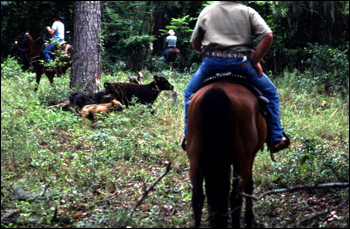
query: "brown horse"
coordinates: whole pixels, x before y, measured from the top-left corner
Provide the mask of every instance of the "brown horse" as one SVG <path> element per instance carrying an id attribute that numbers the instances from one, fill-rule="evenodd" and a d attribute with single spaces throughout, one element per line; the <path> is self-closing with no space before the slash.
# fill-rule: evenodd
<path id="1" fill-rule="evenodd" d="M 203 182 L 205 179 L 206 194 L 208 203 L 210 223 L 212 227 L 221 228 L 227 228 L 227 216 L 231 214 L 232 218 L 232 228 L 239 228 L 242 199 L 241 192 L 251 195 L 253 191 L 252 169 L 255 156 L 258 151 L 262 150 L 267 136 L 267 125 L 263 116 L 259 111 L 259 106 L 257 98 L 245 86 L 238 84 L 226 82 L 217 82 L 204 87 L 197 92 L 192 99 L 189 106 L 188 119 L 187 152 L 190 164 L 190 178 L 193 190 L 192 203 L 195 219 L 195 226 L 200 228 L 203 203 L 204 205 Z M 251 227 L 254 217 L 251 199 L 247 199 L 245 217 L 247 227 Z M 230 180 L 231 174 L 231 166 L 233 166 L 233 176 L 241 179 L 235 179 L 236 181 L 241 180 L 241 182 L 233 182 L 232 189 Z M 228 203 L 230 199 L 230 212 L 228 212 Z"/>
<path id="2" fill-rule="evenodd" d="M 165 56 L 166 57 L 166 61 L 169 63 L 171 62 L 175 62 L 178 57 L 180 57 L 181 54 L 179 49 L 177 48 L 170 48 L 167 52 Z"/>
<path id="3" fill-rule="evenodd" d="M 60 45 L 60 49 L 66 54 L 63 58 L 62 56 L 59 61 L 63 64 L 55 68 L 55 72 L 44 71 L 44 67 L 41 61 L 43 59 L 42 55 L 42 51 L 44 47 L 43 41 L 39 38 L 35 40 L 32 37 L 29 33 L 22 33 L 16 45 L 27 57 L 27 58 L 34 70 L 36 75 L 36 83 L 35 91 L 37 90 L 39 85 L 42 74 L 45 73 L 49 80 L 52 85 L 53 83 L 53 78 L 55 74 L 59 75 L 65 73 L 68 67 L 71 66 L 70 62 L 72 58 L 73 46 L 66 44 Z"/>

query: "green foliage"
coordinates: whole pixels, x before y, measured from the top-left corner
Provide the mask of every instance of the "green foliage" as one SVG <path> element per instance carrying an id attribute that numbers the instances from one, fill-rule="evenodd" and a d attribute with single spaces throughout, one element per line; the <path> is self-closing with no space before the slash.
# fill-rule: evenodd
<path id="1" fill-rule="evenodd" d="M 22 72 L 21 66 L 18 63 L 18 62 L 15 57 L 13 57 L 9 56 L 2 64 L 1 62 L 1 79 L 7 79 L 17 77 L 19 77 Z"/>
<path id="2" fill-rule="evenodd" d="M 203 3 L 203 7 L 209 6 L 213 4 L 220 2 L 218 1 L 206 1 Z"/>
<path id="3" fill-rule="evenodd" d="M 306 77 L 300 76 L 300 72 L 289 73 L 285 71 L 284 75 L 277 79 L 276 81 L 282 104 L 281 110 L 282 122 L 287 132 L 292 138 L 292 148 L 281 156 L 282 160 L 276 164 L 269 162 L 272 166 L 271 171 L 267 174 L 273 174 L 270 178 L 271 185 L 276 185 L 286 187 L 291 186 L 291 181 L 295 181 L 294 185 L 302 183 L 311 183 L 315 181 L 320 183 L 325 182 L 344 181 L 348 180 L 348 172 L 349 155 L 348 151 L 349 145 L 348 137 L 349 133 L 348 117 L 349 97 L 344 97 L 340 95 L 327 96 L 318 94 L 317 87 L 305 87 L 308 85 L 297 85 Z M 334 168 L 341 168 L 340 170 L 347 172 L 339 174 Z M 284 171 L 289 171 L 289 173 L 280 173 Z"/>
<path id="4" fill-rule="evenodd" d="M 142 35 L 140 36 L 132 36 L 126 39 L 120 39 L 115 47 L 113 51 L 118 54 L 113 54 L 106 51 L 103 61 L 103 67 L 105 72 L 112 72 L 112 73 L 127 69 L 134 71 L 136 70 L 140 71 L 144 66 L 148 64 L 148 59 L 150 56 L 151 50 L 151 46 L 154 36 Z M 116 62 L 112 63 L 114 59 Z"/>
<path id="5" fill-rule="evenodd" d="M 189 26 L 191 22 L 196 20 L 198 18 L 193 18 L 188 15 L 187 15 L 182 18 L 172 18 L 170 25 L 166 26 L 166 30 L 161 30 L 164 36 L 165 37 L 169 35 L 168 32 L 169 29 L 173 29 L 175 31 L 177 38 L 177 47 L 178 47 L 180 51 L 182 56 L 185 57 L 183 61 L 184 66 L 188 67 L 188 68 L 195 62 L 200 62 L 201 58 L 201 54 L 200 53 L 196 51 L 191 49 L 189 51 L 188 47 L 190 43 L 190 39 L 193 31 L 190 26 Z"/>
<path id="6" fill-rule="evenodd" d="M 185 67 L 189 68 L 195 61 L 200 63 L 200 57 L 191 50 L 189 40 L 196 21 L 194 19 L 204 7 L 218 1 L 201 1 L 197 2 L 177 1 L 168 2 L 142 1 L 117 1 L 103 3 L 102 27 L 104 31 L 101 43 L 104 49 L 102 55 L 103 69 L 109 73 L 124 69 L 139 69 L 139 60 L 131 61 L 130 52 L 134 55 L 133 50 L 123 48 L 131 37 L 140 37 L 141 41 L 136 45 L 137 39 L 132 39 L 133 45 L 142 46 L 142 51 L 135 51 L 137 57 L 147 55 L 143 60 L 151 59 L 151 52 L 143 52 L 146 47 L 142 40 L 151 40 L 160 39 L 161 47 L 165 47 L 165 40 L 160 38 L 159 34 L 155 34 L 154 27 L 158 22 L 161 29 L 174 28 L 179 36 L 179 43 L 181 50 L 185 57 L 184 62 Z M 293 69 L 305 64 L 298 62 L 298 55 L 304 53 L 303 49 L 309 44 L 329 45 L 334 49 L 345 50 L 344 44 L 348 43 L 349 37 L 345 18 L 349 15 L 349 1 L 343 1 L 324 2 L 298 1 L 237 1 L 255 8 L 267 22 L 274 32 L 274 45 L 266 57 L 269 68 L 273 70 L 275 75 L 281 74 L 286 67 Z M 73 32 L 74 1 L 57 2 L 53 1 L 29 2 L 2 1 L 1 40 L 2 62 L 9 54 L 13 55 L 17 52 L 13 48 L 13 43 L 23 31 L 30 31 L 34 38 L 40 37 L 41 28 L 52 24 L 51 14 L 53 9 L 59 9 L 65 18 L 64 22 L 67 30 Z M 156 10 L 161 10 L 162 14 L 160 21 L 154 17 Z M 73 33 L 66 34 L 66 40 L 72 44 Z M 119 51 L 125 51 L 126 55 L 121 55 Z M 146 39 L 145 36 L 155 37 L 151 39 Z"/>
<path id="7" fill-rule="evenodd" d="M 196 20 L 196 18 L 192 18 L 188 15 L 187 15 L 182 18 L 172 18 L 170 25 L 166 26 L 166 29 L 168 30 L 160 30 L 162 31 L 164 36 L 168 35 L 168 31 L 169 29 L 173 29 L 176 33 L 176 35 L 178 38 L 178 43 L 180 46 L 180 47 L 185 45 L 183 44 L 187 44 L 190 42 L 190 38 L 192 34 L 193 31 L 194 30 L 189 27 L 189 23 L 192 21 Z"/>
<path id="8" fill-rule="evenodd" d="M 149 57 L 145 62 L 144 69 L 146 69 L 155 74 L 158 72 L 160 72 L 164 71 L 164 70 L 169 68 L 169 65 L 165 62 L 163 57 L 159 57 L 155 56 L 153 57 Z"/>
<path id="9" fill-rule="evenodd" d="M 349 87 L 349 51 L 348 47 L 343 51 L 338 49 L 332 48 L 326 45 L 322 45 L 314 44 L 316 45 L 309 44 L 309 47 L 304 49 L 308 51 L 309 57 L 306 62 L 309 66 L 308 70 L 313 72 L 313 79 L 318 81 L 325 86 L 325 92 L 339 91 L 339 90 L 345 94 L 348 93 Z M 300 61 L 303 63 L 303 60 Z"/>
<path id="10" fill-rule="evenodd" d="M 102 75 L 102 83 L 124 81 L 134 72 L 122 72 L 121 70 L 142 68 L 145 76 L 144 83 L 150 82 L 152 73 L 168 77 L 175 88 L 175 93 L 163 91 L 153 106 L 156 115 L 151 114 L 150 108 L 140 104 L 120 112 L 112 112 L 106 117 L 99 116 L 93 127 L 83 124 L 81 117 L 66 111 L 49 109 L 48 105 L 65 100 L 71 92 L 68 75 L 55 78 L 53 88 L 49 84 L 47 77 L 43 77 L 38 92 L 33 92 L 35 74 L 22 71 L 15 58 L 7 56 L 16 52 L 12 48 L 14 39 L 22 32 L 29 29 L 34 38 L 38 37 L 43 26 L 50 25 L 52 9 L 60 8 L 65 19 L 66 29 L 72 31 L 74 2 L 24 2 L 2 1 L 1 40 L 2 59 L 1 70 L 1 168 L 2 214 L 20 210 L 18 222 L 39 222 L 38 227 L 190 227 L 193 223 L 190 203 L 191 197 L 191 187 L 188 177 L 188 163 L 186 155 L 179 146 L 183 136 L 183 91 L 201 60 L 201 54 L 191 49 L 189 41 L 197 16 L 203 7 L 213 3 L 212 1 L 195 2 L 179 1 L 168 2 L 126 1 L 105 2 L 103 6 L 103 32 L 100 43 L 104 72 L 114 75 Z M 292 147 L 277 155 L 277 162 L 272 162 L 267 151 L 259 152 L 254 166 L 255 194 L 277 188 L 283 188 L 308 183 L 349 181 L 349 96 L 348 30 L 342 18 L 349 14 L 349 2 L 241 1 L 257 10 L 267 22 L 274 32 L 274 43 L 266 57 L 269 67 L 276 76 L 273 80 L 280 94 L 283 127 L 292 139 Z M 294 227 L 295 221 L 329 206 L 311 206 L 310 201 L 325 202 L 322 198 L 332 197 L 334 191 L 325 194 L 317 192 L 268 197 L 254 204 L 257 221 L 264 225 L 273 219 L 279 227 Z M 156 23 L 154 16 L 155 10 L 162 10 L 161 27 L 164 37 L 169 29 L 174 29 L 179 39 L 178 43 L 184 56 L 188 74 L 169 71 L 169 66 L 159 58 L 151 55 L 150 43 L 156 39 L 153 28 Z M 155 188 L 137 210 L 128 225 L 124 224 L 126 216 L 144 189 L 162 173 L 167 162 L 172 162 L 174 168 Z M 348 217 L 339 210 L 339 220 L 319 221 L 312 225 L 318 227 L 339 227 L 339 224 L 348 226 Z M 15 200 L 12 192 L 17 185 L 29 193 L 39 195 L 37 199 Z M 74 218 L 72 225 L 62 225 L 51 222 L 56 206 L 59 216 Z M 15 225 L 1 225 L 5 227 L 19 227 Z M 204 217 L 208 214 L 205 208 Z"/>
<path id="11" fill-rule="evenodd" d="M 322 93 L 340 93 L 343 95 L 347 95 L 349 91 L 349 75 L 348 50 L 341 50 L 332 48 L 326 45 L 318 45 L 308 44 L 308 46 L 303 49 L 289 50 L 286 49 L 286 57 L 283 61 L 291 63 L 291 66 L 295 65 L 299 65 L 298 70 L 290 71 L 293 69 L 286 70 L 287 74 L 283 80 L 289 82 L 290 86 L 296 88 L 303 88 L 311 92 Z"/>
<path id="12" fill-rule="evenodd" d="M 175 87 L 175 92 L 162 92 L 151 109 L 144 105 L 138 104 L 120 112 L 113 112 L 105 117 L 99 116 L 93 126 L 82 124 L 82 118 L 71 112 L 48 108 L 49 102 L 65 100 L 69 93 L 69 77 L 55 78 L 54 87 L 50 86 L 45 76 L 37 93 L 33 91 L 34 85 L 29 82 L 34 78 L 33 73 L 21 72 L 14 59 L 10 57 L 2 64 L 1 97 L 1 145 L 2 215 L 15 210 L 21 210 L 19 222 L 39 222 L 38 227 L 48 226 L 53 227 L 65 226 L 78 227 L 189 227 L 193 224 L 190 201 L 191 197 L 191 187 L 188 177 L 188 162 L 186 154 L 179 147 L 183 136 L 183 92 L 191 76 L 186 74 L 172 73 L 167 70 L 160 71 L 159 75 L 166 76 Z M 254 166 L 255 194 L 274 189 L 309 183 L 348 181 L 349 173 L 349 104 L 348 97 L 321 95 L 315 90 L 290 84 L 301 75 L 301 72 L 286 72 L 274 81 L 280 94 L 283 126 L 292 139 L 291 148 L 276 155 L 277 162 L 272 162 L 267 151 L 259 152 Z M 266 222 L 271 214 L 278 214 L 280 218 L 276 222 L 278 227 L 292 227 L 296 219 L 305 217 L 305 212 L 300 210 L 308 199 L 299 196 L 293 205 L 294 195 L 285 197 L 277 196 L 266 198 L 254 204 L 257 221 Z M 127 215 L 144 190 L 162 173 L 168 162 L 172 162 L 174 167 L 170 172 L 154 189 L 135 212 L 128 225 L 124 224 Z M 101 83 L 125 81 L 132 72 L 119 72 L 115 75 L 103 75 Z M 14 199 L 12 191 L 16 187 L 20 187 L 29 194 L 34 194 L 40 197 L 20 201 Z M 73 218 L 73 224 L 60 225 L 51 221 L 57 206 L 59 217 Z M 152 81 L 151 72 L 144 71 L 144 84 Z M 327 221 L 327 227 L 333 227 L 342 221 Z M 312 197 L 319 201 L 325 195 L 312 193 Z M 294 209 L 293 216 L 290 220 L 290 209 Z M 206 208 L 204 214 L 206 219 L 207 213 Z M 316 211 L 313 206 L 310 211 Z"/>
<path id="13" fill-rule="evenodd" d="M 106 6 L 106 14 L 105 19 L 102 24 L 103 30 L 104 45 L 103 60 L 103 69 L 107 72 L 114 73 L 124 69 L 135 70 L 141 70 L 147 59 L 150 56 L 151 52 L 150 46 L 154 39 L 155 39 L 153 35 L 149 35 L 147 29 L 143 28 L 145 21 L 142 20 L 149 17 L 148 13 L 150 5 L 146 2 L 123 2 L 120 1 L 116 2 L 109 2 Z"/>
<path id="14" fill-rule="evenodd" d="M 345 1 L 343 2 L 345 6 L 344 7 L 343 13 L 346 15 L 349 15 L 349 1 Z"/>
<path id="15" fill-rule="evenodd" d="M 119 50 L 117 50 L 120 55 L 121 59 L 125 61 L 127 65 L 130 70 L 141 70 L 143 66 L 145 63 L 146 58 L 150 55 L 151 50 L 150 48 L 151 44 L 155 37 L 146 35 L 141 35 L 143 36 L 132 36 L 126 39 L 123 39 L 118 42 Z"/>
<path id="16" fill-rule="evenodd" d="M 9 55 L 14 55 L 18 52 L 13 46 L 15 41 L 20 35 L 23 32 L 29 31 L 34 39 L 41 35 L 41 29 L 46 26 L 51 26 L 53 22 L 51 15 L 55 9 L 59 9 L 65 18 L 64 23 L 65 23 L 66 31 L 73 31 L 73 23 L 74 1 L 31 1 L 33 2 L 25 1 L 20 2 L 12 1 L 2 1 L 1 4 L 1 58 L 2 62 Z M 65 41 L 72 43 L 73 36 L 66 35 Z"/>

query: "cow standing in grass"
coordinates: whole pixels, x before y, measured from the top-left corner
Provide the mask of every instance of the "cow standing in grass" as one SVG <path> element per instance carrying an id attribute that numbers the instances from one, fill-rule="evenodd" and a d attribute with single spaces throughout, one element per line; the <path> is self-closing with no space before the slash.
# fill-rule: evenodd
<path id="1" fill-rule="evenodd" d="M 144 85 L 140 85 L 132 83 L 110 83 L 106 82 L 104 85 L 106 93 L 113 94 L 113 97 L 118 100 L 127 107 L 131 104 L 133 97 L 136 97 L 136 102 L 143 104 L 152 104 L 157 98 L 161 91 L 166 90 L 173 90 L 174 86 L 169 83 L 167 79 L 163 77 L 153 76 L 154 81 L 148 84 Z"/>

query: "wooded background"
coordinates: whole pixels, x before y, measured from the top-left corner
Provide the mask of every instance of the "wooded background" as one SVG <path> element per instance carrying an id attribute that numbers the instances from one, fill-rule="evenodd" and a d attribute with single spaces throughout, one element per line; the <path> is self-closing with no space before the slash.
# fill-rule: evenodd
<path id="1" fill-rule="evenodd" d="M 22 32 L 29 31 L 35 39 L 39 37 L 43 28 L 52 25 L 52 12 L 57 8 L 65 18 L 66 40 L 73 45 L 75 13 L 78 7 L 71 1 L 1 1 L 1 213 L 1 226 L 11 228 L 26 227 L 105 227 L 184 228 L 193 226 L 191 203 L 191 187 L 188 174 L 188 160 L 180 145 L 183 138 L 183 92 L 201 60 L 201 54 L 191 49 L 189 41 L 199 13 L 211 1 L 131 1 L 101 2 L 101 32 L 98 44 L 101 51 L 101 86 L 105 82 L 124 82 L 138 70 L 142 70 L 144 84 L 151 82 L 155 74 L 167 78 L 175 88 L 173 92 L 163 91 L 153 105 L 152 114 L 147 106 L 138 104 L 120 112 L 113 112 L 97 121 L 95 128 L 84 124 L 79 114 L 49 107 L 59 101 L 65 101 L 75 89 L 70 87 L 70 72 L 54 79 L 52 86 L 44 76 L 39 88 L 35 91 L 35 75 L 26 61 L 14 47 L 14 42 Z M 274 42 L 266 57 L 270 76 L 280 95 L 282 122 L 292 141 L 291 147 L 276 155 L 276 162 L 271 161 L 268 150 L 258 153 L 254 165 L 254 195 L 258 196 L 254 202 L 256 227 L 270 228 L 349 228 L 348 184 L 349 172 L 349 2 L 333 1 L 239 1 L 256 9 L 267 22 L 274 32 Z M 178 37 L 178 45 L 184 55 L 184 69 L 171 68 L 160 57 L 166 46 L 165 40 L 169 29 L 173 29 Z M 315 184 L 331 183 L 331 188 L 314 190 Z M 206 220 L 208 213 L 205 209 L 203 216 L 204 227 L 210 226 Z M 343 189 L 333 188 L 340 183 L 347 183 Z M 164 179 L 155 184 L 164 175 Z"/>
<path id="2" fill-rule="evenodd" d="M 322 70 L 329 74 L 323 80 L 332 87 L 344 84 L 348 78 L 348 68 L 343 69 L 345 64 L 339 60 L 343 57 L 348 56 L 349 40 L 349 1 L 242 1 L 240 2 L 256 9 L 267 22 L 274 32 L 274 43 L 266 57 L 267 66 L 273 75 L 278 75 L 286 69 L 297 69 L 301 71 L 308 69 L 315 69 Z M 190 68 L 195 63 L 200 62 L 201 58 L 200 54 L 192 49 L 189 40 L 197 18 L 201 10 L 212 1 L 106 1 L 101 4 L 102 16 L 102 33 L 100 37 L 102 48 L 102 70 L 107 73 L 111 73 L 121 70 L 140 70 L 145 67 L 151 71 L 157 68 L 157 62 L 151 60 L 156 56 L 160 56 L 166 47 L 165 39 L 169 29 L 174 29 L 178 38 L 178 46 L 184 56 L 184 68 Z M 65 38 L 69 43 L 73 44 L 75 1 L 1 1 L 1 61 L 9 55 L 16 55 L 17 51 L 13 46 L 14 41 L 24 31 L 29 31 L 35 39 L 40 36 L 42 28 L 52 24 L 51 13 L 56 9 L 60 10 L 65 18 L 64 22 L 68 33 Z M 152 42 L 153 50 L 149 49 Z"/>

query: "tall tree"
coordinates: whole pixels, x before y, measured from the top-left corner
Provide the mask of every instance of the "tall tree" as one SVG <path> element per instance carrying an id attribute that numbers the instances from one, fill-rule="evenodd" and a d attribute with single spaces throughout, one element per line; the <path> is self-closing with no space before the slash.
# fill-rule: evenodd
<path id="1" fill-rule="evenodd" d="M 71 88 L 75 87 L 87 92 L 94 92 L 100 90 L 101 67 L 100 63 L 101 59 L 100 37 L 101 33 L 101 3 L 98 1 L 77 1 L 75 8 L 74 33 L 74 37 L 73 46 L 74 48 L 71 77 L 71 82 L 70 86 Z"/>
<path id="2" fill-rule="evenodd" d="M 159 1 L 157 1 L 154 13 L 154 26 L 153 33 L 156 38 L 154 42 L 153 43 L 153 55 L 158 54 L 160 56 L 164 48 L 163 45 L 164 41 L 163 43 L 164 38 L 161 36 L 161 32 L 160 29 L 162 29 L 165 27 L 164 22 L 164 9 L 163 2 Z"/>

